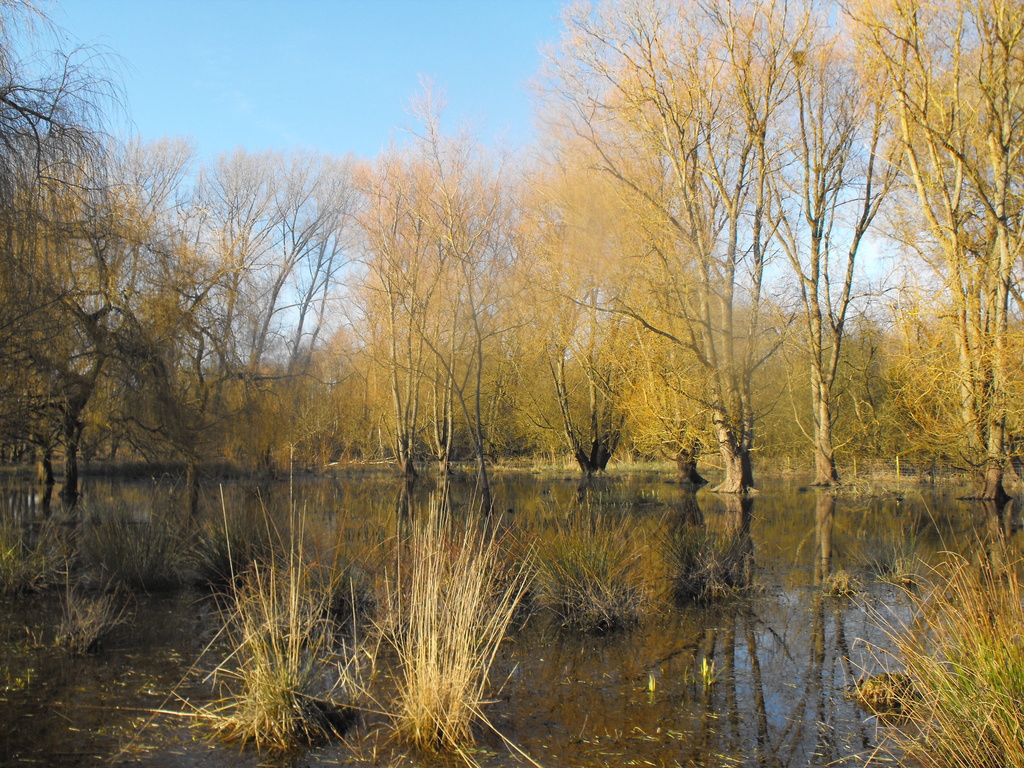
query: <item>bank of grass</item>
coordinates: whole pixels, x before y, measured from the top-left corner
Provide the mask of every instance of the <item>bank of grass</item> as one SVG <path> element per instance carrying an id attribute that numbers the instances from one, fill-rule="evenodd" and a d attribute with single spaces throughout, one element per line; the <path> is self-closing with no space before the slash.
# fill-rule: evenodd
<path id="1" fill-rule="evenodd" d="M 892 631 L 897 656 L 909 681 L 898 707 L 911 723 L 905 746 L 912 761 L 939 768 L 994 767 L 1019 768 L 1024 764 L 1024 608 L 1020 573 L 1024 563 L 1016 562 L 996 568 L 974 564 L 956 556 L 931 572 L 928 588 L 912 598 L 918 614 L 914 626 Z"/>
<path id="2" fill-rule="evenodd" d="M 408 537 L 396 543 L 396 563 L 386 579 L 386 610 L 379 620 L 379 628 L 399 660 L 398 690 L 393 710 L 397 736 L 404 742 L 424 751 L 451 750 L 460 751 L 473 743 L 472 725 L 486 719 L 482 709 L 490 683 L 488 674 L 508 627 L 525 592 L 528 580 L 528 561 L 511 562 L 503 552 L 502 541 L 473 520 L 455 521 L 444 497 L 433 496 L 427 508 L 415 510 Z"/>
<path id="3" fill-rule="evenodd" d="M 582 515 L 558 524 L 554 530 L 546 533 L 538 543 L 537 589 L 539 601 L 556 615 L 566 627 L 587 632 L 606 632 L 636 624 L 650 607 L 652 587 L 648 560 L 650 553 L 645 544 L 643 532 L 638 530 L 634 518 L 627 516 L 603 517 Z"/>

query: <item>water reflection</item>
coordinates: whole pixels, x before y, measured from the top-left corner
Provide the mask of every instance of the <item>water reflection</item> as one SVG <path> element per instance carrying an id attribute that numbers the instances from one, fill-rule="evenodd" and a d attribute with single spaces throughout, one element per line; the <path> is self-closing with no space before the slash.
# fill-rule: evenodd
<path id="1" fill-rule="evenodd" d="M 864 602 L 889 608 L 900 593 L 871 580 L 867 563 L 885 542 L 914 534 L 920 556 L 933 561 L 951 548 L 993 559 L 1006 556 L 1021 534 L 1016 507 L 985 509 L 939 492 L 920 497 L 863 499 L 769 487 L 755 499 L 698 492 L 655 475 L 594 479 L 582 489 L 574 477 L 542 481 L 524 474 L 495 477 L 495 530 L 535 539 L 545 537 L 567 520 L 596 527 L 605 519 L 627 518 L 637 536 L 651 543 L 649 567 L 669 583 L 656 543 L 677 531 L 699 529 L 732 540 L 759 589 L 741 598 L 694 606 L 662 600 L 655 614 L 634 630 L 598 636 L 570 632 L 540 610 L 532 614 L 512 635 L 497 666 L 490 717 L 505 735 L 545 766 L 598 766 L 622 764 L 792 766 L 863 763 L 877 741 L 874 722 L 846 697 L 846 688 L 876 663 L 870 647 L 886 643 L 884 635 L 862 609 Z M 102 654 L 70 660 L 53 647 L 52 636 L 59 613 L 59 594 L 32 595 L 0 602 L 0 668 L 5 676 L 0 709 L 0 764 L 76 765 L 113 756 L 133 737 L 137 740 L 113 764 L 255 766 L 263 760 L 254 753 L 197 742 L 188 722 L 163 716 L 139 733 L 136 727 L 158 709 L 172 708 L 174 693 L 200 706 L 218 695 L 200 675 L 186 673 L 220 629 L 216 610 L 202 593 L 185 591 L 161 597 L 136 596 L 135 622 L 118 629 Z M 369 472 L 358 477 L 308 478 L 256 486 L 239 483 L 201 486 L 198 521 L 217 522 L 225 513 L 268 517 L 282 537 L 301 511 L 306 531 L 344 543 L 347 557 L 368 562 L 391 537 L 401 533 L 432 493 L 446 493 L 460 514 L 475 514 L 473 483 L 423 477 L 413 484 Z M 84 484 L 81 520 L 118 511 L 139 521 L 186 516 L 192 494 L 171 482 L 110 483 L 90 479 Z M 348 745 L 324 744 L 293 760 L 297 763 L 344 763 L 372 753 L 382 765 L 392 760 L 369 718 Z M 9 482 L 0 487 L 0 514 L 6 522 L 33 523 L 52 515 L 43 487 Z M 870 590 L 858 601 L 825 597 L 820 585 L 839 568 L 859 570 Z M 481 728 L 483 765 L 519 765 L 498 737 Z"/>

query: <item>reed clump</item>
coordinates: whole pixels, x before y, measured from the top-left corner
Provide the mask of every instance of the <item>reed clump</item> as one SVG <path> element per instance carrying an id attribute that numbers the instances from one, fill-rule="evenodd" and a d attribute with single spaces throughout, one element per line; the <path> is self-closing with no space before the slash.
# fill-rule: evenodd
<path id="1" fill-rule="evenodd" d="M 285 748 L 301 742 L 342 734 L 355 718 L 351 706 L 359 694 L 359 657 L 350 639 L 340 637 L 329 610 L 333 589 L 298 552 L 292 552 L 285 563 L 254 564 L 239 581 L 224 620 L 231 654 L 213 673 L 229 692 L 220 702 L 199 712 L 222 738 L 231 741 L 254 744 L 257 748 Z"/>
<path id="2" fill-rule="evenodd" d="M 92 516 L 81 537 L 81 545 L 85 561 L 95 569 L 101 582 L 112 583 L 134 590 L 149 592 L 168 590 L 182 585 L 186 559 L 185 548 L 181 531 L 162 515 L 153 514 L 140 518 L 127 509 L 113 508 Z"/>
<path id="3" fill-rule="evenodd" d="M 11 521 L 5 520 L 0 523 L 0 594 L 17 594 L 46 588 L 59 582 L 68 569 L 69 551 L 61 531 L 56 525 L 48 522 L 34 527 Z"/>
<path id="4" fill-rule="evenodd" d="M 702 525 L 682 525 L 663 540 L 663 552 L 670 571 L 674 597 L 682 603 L 705 603 L 726 597 L 739 595 L 751 589 L 754 584 L 749 546 L 745 546 L 744 536 L 737 534 L 721 533 Z"/>
<path id="5" fill-rule="evenodd" d="M 386 642 L 395 650 L 399 664 L 398 688 L 393 713 L 399 739 L 425 751 L 459 750 L 473 742 L 472 723 L 486 719 L 482 710 L 489 684 L 489 671 L 528 583 L 528 562 L 509 566 L 499 540 L 474 521 L 455 521 L 444 497 L 433 497 L 425 513 L 414 516 L 410 535 L 397 543 L 395 566 L 386 581 L 385 612 L 378 625 Z"/>
<path id="6" fill-rule="evenodd" d="M 914 625 L 890 632 L 907 679 L 906 692 L 898 702 L 900 711 L 913 725 L 905 745 L 911 758 L 928 765 L 942 767 L 966 766 L 1020 768 L 1024 763 L 1024 608 L 1019 561 L 996 569 L 989 564 L 979 566 L 957 557 L 933 570 L 926 594 L 913 597 L 918 615 Z"/>
<path id="7" fill-rule="evenodd" d="M 605 632 L 636 624 L 650 607 L 651 585 L 638 532 L 630 518 L 621 517 L 610 520 L 596 519 L 563 523 L 551 534 L 544 537 L 539 545 L 537 583 L 539 601 L 555 613 L 566 627 L 588 632 Z"/>

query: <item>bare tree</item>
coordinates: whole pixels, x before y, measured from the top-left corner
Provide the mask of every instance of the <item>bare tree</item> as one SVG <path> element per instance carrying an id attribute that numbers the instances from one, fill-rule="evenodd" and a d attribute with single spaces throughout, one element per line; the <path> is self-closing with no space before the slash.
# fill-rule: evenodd
<path id="1" fill-rule="evenodd" d="M 916 193 L 917 206 L 906 213 L 919 219 L 924 236 L 913 245 L 941 283 L 956 354 L 954 369 L 943 372 L 954 377 L 960 423 L 951 430 L 967 459 L 984 470 L 983 499 L 1003 500 L 1007 495 L 1003 484 L 1008 448 L 1007 422 L 1010 391 L 1010 312 L 1014 270 L 1023 253 L 1020 180 L 1024 167 L 1024 91 L 1024 5 L 1003 0 L 950 0 L 931 4 L 913 1 L 868 3 L 854 9 L 866 45 L 895 92 L 894 122 L 902 145 L 902 168 Z"/>
<path id="2" fill-rule="evenodd" d="M 803 315 L 803 331 L 798 338 L 810 362 L 810 401 L 813 425 L 812 441 L 815 458 L 815 484 L 826 486 L 839 482 L 833 435 L 836 417 L 836 388 L 848 315 L 854 299 L 857 258 L 867 232 L 895 178 L 894 168 L 884 156 L 889 92 L 886 82 L 876 83 L 855 65 L 853 50 L 843 44 L 849 33 L 844 28 L 828 29 L 800 25 L 800 35 L 792 41 L 794 97 L 789 101 L 791 108 L 782 113 L 781 134 L 794 137 L 782 147 L 789 161 L 787 170 L 769 177 L 780 213 L 779 241 L 795 273 Z M 825 17 L 824 9 L 808 4 L 808 18 Z"/>

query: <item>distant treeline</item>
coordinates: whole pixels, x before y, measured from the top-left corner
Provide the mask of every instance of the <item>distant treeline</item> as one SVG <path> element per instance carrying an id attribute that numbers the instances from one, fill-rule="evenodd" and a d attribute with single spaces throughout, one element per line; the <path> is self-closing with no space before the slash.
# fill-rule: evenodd
<path id="1" fill-rule="evenodd" d="M 183 139 L 145 144 L 111 138 L 105 130 L 118 90 L 85 52 L 61 53 L 34 10 L 20 2 L 0 5 L 0 453 L 6 461 L 36 461 L 45 480 L 56 456 L 65 462 L 65 495 L 76 496 L 78 457 L 177 462 L 191 474 L 215 461 L 257 470 L 349 460 L 388 461 L 411 476 L 426 464 L 474 461 L 486 493 L 489 461 L 572 457 L 584 473 L 599 472 L 618 456 L 673 459 L 685 477 L 699 482 L 698 462 L 709 458 L 724 471 L 720 490 L 743 493 L 754 485 L 755 472 L 805 464 L 819 484 L 835 484 L 854 457 L 938 461 L 978 470 L 986 497 L 1001 498 L 1009 460 L 1024 451 L 1024 296 L 1024 5 L 1002 0 L 832 4 L 622 1 L 566 11 L 564 36 L 546 59 L 538 145 L 507 155 L 443 132 L 430 93 L 416 102 L 417 133 L 370 159 L 241 150 L 201 164 Z"/>

